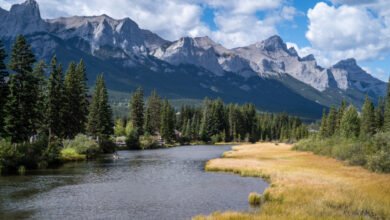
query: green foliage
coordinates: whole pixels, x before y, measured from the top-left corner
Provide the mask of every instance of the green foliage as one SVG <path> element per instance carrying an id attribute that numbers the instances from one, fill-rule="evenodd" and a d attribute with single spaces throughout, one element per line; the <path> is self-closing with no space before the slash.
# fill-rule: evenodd
<path id="1" fill-rule="evenodd" d="M 38 91 L 37 93 L 38 81 L 33 74 L 33 65 L 35 61 L 35 58 L 30 46 L 23 36 L 18 36 L 12 49 L 10 62 L 9 65 L 10 70 L 14 72 L 10 78 L 8 95 L 5 107 L 5 129 L 7 134 L 13 143 L 21 142 L 29 140 L 29 138 L 36 134 L 37 127 L 36 129 L 35 119 L 37 115 L 37 112 L 42 109 L 37 109 Z"/>
<path id="2" fill-rule="evenodd" d="M 8 76 L 8 72 L 6 68 L 5 62 L 6 54 L 3 43 L 0 40 L 0 137 L 4 137 L 5 135 L 4 124 L 5 126 L 5 110 L 6 98 L 8 95 L 8 86 L 6 80 Z"/>
<path id="3" fill-rule="evenodd" d="M 345 113 L 343 114 L 340 127 L 341 135 L 346 138 L 354 138 L 358 136 L 360 131 L 360 119 L 357 112 L 356 108 L 352 106 L 349 106 Z"/>
<path id="4" fill-rule="evenodd" d="M 65 137 L 72 138 L 76 135 L 85 131 L 85 124 L 87 120 L 86 115 L 87 117 L 88 106 L 87 108 L 88 100 L 87 101 L 86 71 L 82 59 L 78 65 L 73 62 L 70 63 L 67 71 L 64 83 L 65 99 L 65 107 L 66 109 L 64 118 L 67 122 L 65 125 Z"/>
<path id="5" fill-rule="evenodd" d="M 64 137 L 65 133 L 65 125 L 66 121 L 65 116 L 67 110 L 65 105 L 66 97 L 64 91 L 64 86 L 62 64 L 58 65 L 56 57 L 53 57 L 51 63 L 51 69 L 48 86 L 47 106 L 46 111 L 46 119 L 48 131 L 50 137 L 56 137 L 60 138 Z"/>
<path id="6" fill-rule="evenodd" d="M 143 89 L 141 88 L 137 88 L 137 89 L 133 94 L 130 101 L 130 118 L 132 122 L 133 125 L 137 131 L 138 135 L 143 135 L 144 117 L 144 98 Z"/>
<path id="7" fill-rule="evenodd" d="M 148 99 L 145 114 L 145 132 L 151 134 L 155 134 L 155 133 L 160 131 L 161 124 L 160 126 L 161 121 L 160 116 L 161 118 L 161 100 L 156 91 L 154 90 L 151 95 Z"/>
<path id="8" fill-rule="evenodd" d="M 73 148 L 65 148 L 61 150 L 61 159 L 64 161 L 81 161 L 86 159 L 86 155 L 83 155 L 77 152 L 77 150 Z"/>
<path id="9" fill-rule="evenodd" d="M 107 140 L 109 136 L 113 133 L 112 110 L 108 102 L 108 96 L 106 87 L 104 81 L 103 75 L 99 75 L 97 78 L 96 85 L 89 111 L 87 127 L 87 131 L 90 136 L 96 137 L 100 140 Z"/>
<path id="10" fill-rule="evenodd" d="M 126 131 L 124 123 L 124 120 L 122 119 L 118 119 L 115 121 L 114 134 L 114 135 L 118 137 L 119 136 L 124 136 L 126 135 Z"/>
<path id="11" fill-rule="evenodd" d="M 175 137 L 175 111 L 174 109 L 167 100 L 165 100 L 162 105 L 161 116 L 161 125 L 160 132 L 161 136 L 164 140 L 168 144 L 173 142 Z"/>
<path id="12" fill-rule="evenodd" d="M 317 154 L 328 156 L 347 161 L 350 165 L 359 165 L 364 166 L 371 170 L 378 172 L 390 172 L 390 133 L 379 133 L 368 139 L 354 139 L 338 136 L 336 135 L 329 138 L 324 138 L 313 136 L 307 139 L 302 140 L 293 147 L 297 150 L 311 151 Z"/>
<path id="13" fill-rule="evenodd" d="M 390 171 L 390 151 L 380 150 L 379 151 L 375 153 L 372 155 L 368 156 L 367 163 L 367 165 L 372 171 L 379 172 L 389 173 Z"/>
<path id="14" fill-rule="evenodd" d="M 390 77 L 389 80 L 387 92 L 385 99 L 386 105 L 385 103 L 384 116 L 384 123 L 383 127 L 384 131 L 389 132 L 390 132 Z"/>
<path id="15" fill-rule="evenodd" d="M 141 135 L 139 141 L 141 149 L 145 150 L 146 149 L 154 149 L 160 147 L 158 140 L 155 136 L 152 136 L 148 134 L 146 134 L 142 136 Z"/>
<path id="16" fill-rule="evenodd" d="M 365 102 L 362 109 L 361 119 L 360 134 L 364 136 L 370 136 L 374 134 L 376 132 L 377 128 L 377 124 L 375 120 L 375 109 L 374 105 L 370 99 L 366 96 Z"/>
<path id="17" fill-rule="evenodd" d="M 63 143 L 64 148 L 61 152 L 66 149 L 74 149 L 75 152 L 79 154 L 86 155 L 87 157 L 91 157 L 95 155 L 99 152 L 99 145 L 95 142 L 97 141 L 92 140 L 85 135 L 81 134 L 79 134 L 73 139 L 64 140 Z"/>
<path id="18" fill-rule="evenodd" d="M 141 149 L 139 140 L 139 136 L 137 131 L 136 129 L 132 129 L 128 131 L 126 139 L 126 145 L 128 149 L 133 150 L 139 150 Z"/>

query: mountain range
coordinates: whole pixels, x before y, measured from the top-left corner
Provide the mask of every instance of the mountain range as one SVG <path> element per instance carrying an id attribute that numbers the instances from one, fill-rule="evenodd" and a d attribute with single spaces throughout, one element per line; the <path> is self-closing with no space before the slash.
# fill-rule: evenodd
<path id="1" fill-rule="evenodd" d="M 205 97 L 220 98 L 227 102 L 253 102 L 261 111 L 286 112 L 311 118 L 319 118 L 323 108 L 339 104 L 343 98 L 358 106 L 362 104 L 366 95 L 375 100 L 384 95 L 388 84 L 375 78 L 362 69 L 353 58 L 342 60 L 327 69 L 318 65 L 313 54 L 301 58 L 293 47 L 289 48 L 279 36 L 273 36 L 263 41 L 244 47 L 229 49 L 207 37 L 184 37 L 172 42 L 164 39 L 151 31 L 142 29 L 130 18 L 116 20 L 106 15 L 62 17 L 54 19 L 41 19 L 39 6 L 35 0 L 28 0 L 24 3 L 13 5 L 9 11 L 0 8 L 0 37 L 9 51 L 16 36 L 21 34 L 25 35 L 38 58 L 48 61 L 54 55 L 66 65 L 71 61 L 82 58 L 86 63 L 88 70 L 88 77 L 92 85 L 97 74 L 103 72 L 108 86 L 112 94 L 127 94 L 139 86 L 143 87 L 147 93 L 154 89 L 164 96 L 171 99 L 192 99 L 199 100 Z"/>

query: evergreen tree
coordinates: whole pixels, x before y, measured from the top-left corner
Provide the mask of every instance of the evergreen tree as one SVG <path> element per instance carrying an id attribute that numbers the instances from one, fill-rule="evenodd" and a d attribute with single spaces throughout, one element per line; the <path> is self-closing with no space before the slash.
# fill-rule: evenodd
<path id="1" fill-rule="evenodd" d="M 360 134 L 364 136 L 368 135 L 369 136 L 374 134 L 376 130 L 375 121 L 375 109 L 374 105 L 367 95 L 364 104 L 362 108 L 361 121 L 361 127 Z"/>
<path id="2" fill-rule="evenodd" d="M 109 104 L 108 95 L 103 76 L 103 74 L 97 76 L 96 84 L 92 100 L 89 111 L 87 127 L 87 132 L 94 137 L 99 138 L 99 141 L 107 139 L 113 132 L 112 112 L 111 108 Z"/>
<path id="3" fill-rule="evenodd" d="M 37 117 L 35 118 L 35 122 L 38 135 L 39 134 L 43 134 L 47 132 L 47 130 L 45 122 L 45 116 L 46 112 L 43 110 L 46 109 L 47 89 L 47 79 L 45 75 L 46 67 L 47 67 L 44 61 L 39 61 L 35 66 L 33 70 L 33 75 L 37 81 L 36 87 L 35 89 L 37 100 Z"/>
<path id="4" fill-rule="evenodd" d="M 327 120 L 327 132 L 326 136 L 331 137 L 329 136 L 333 136 L 336 130 L 337 124 L 337 111 L 335 107 L 333 105 L 330 109 Z"/>
<path id="5" fill-rule="evenodd" d="M 340 130 L 341 120 L 344 113 L 347 107 L 347 103 L 344 99 L 341 103 L 340 108 L 339 108 L 337 116 L 336 131 L 339 131 Z"/>
<path id="6" fill-rule="evenodd" d="M 384 113 L 385 103 L 383 99 L 384 98 L 379 98 L 377 108 L 376 106 L 375 113 L 375 121 L 376 131 L 378 132 L 382 130 L 383 129 L 384 119 Z"/>
<path id="7" fill-rule="evenodd" d="M 328 131 L 328 125 L 327 121 L 328 119 L 325 108 L 323 111 L 323 112 L 320 128 L 320 129 L 319 133 L 322 138 L 327 137 Z"/>
<path id="8" fill-rule="evenodd" d="M 126 134 L 125 124 L 123 119 L 117 119 L 115 122 L 114 132 L 115 136 L 125 136 Z"/>
<path id="9" fill-rule="evenodd" d="M 71 138 L 75 137 L 79 133 L 85 132 L 85 127 L 87 115 L 87 106 L 88 102 L 87 97 L 87 90 L 85 73 L 85 69 L 83 61 L 79 61 L 81 62 L 77 65 L 73 62 L 70 63 L 67 72 L 65 79 L 64 85 L 65 91 L 66 111 L 65 120 L 66 118 L 65 135 L 66 137 Z"/>
<path id="10" fill-rule="evenodd" d="M 385 104 L 384 117 L 384 121 L 383 130 L 386 132 L 390 132 L 390 78 L 388 84 L 387 93 L 385 99 Z"/>
<path id="11" fill-rule="evenodd" d="M 6 99 L 8 95 L 8 86 L 6 80 L 8 76 L 8 72 L 5 64 L 6 52 L 3 44 L 0 40 L 0 137 L 4 137 L 5 136 L 5 132 L 4 128 L 5 124 L 5 111 Z"/>
<path id="12" fill-rule="evenodd" d="M 56 57 L 53 57 L 51 63 L 51 68 L 48 85 L 47 105 L 46 112 L 46 119 L 47 127 L 49 134 L 50 138 L 58 137 L 60 138 L 64 137 L 65 131 L 65 121 L 66 123 L 65 117 L 66 105 L 65 100 L 63 75 L 62 64 L 58 65 Z"/>
<path id="13" fill-rule="evenodd" d="M 85 132 L 88 115 L 89 104 L 90 104 L 88 100 L 88 93 L 89 89 L 87 84 L 88 80 L 87 75 L 86 68 L 83 60 L 81 59 L 77 65 L 76 68 L 76 77 L 78 82 L 78 89 L 79 93 L 78 102 L 79 106 L 77 116 L 78 125 L 79 131 L 77 132 L 83 133 Z"/>
<path id="14" fill-rule="evenodd" d="M 173 108 L 166 99 L 165 101 L 164 99 L 161 110 L 161 124 L 160 133 L 162 138 L 168 143 L 172 143 L 173 139 L 174 141 L 175 133 L 175 129 L 174 131 L 175 125 L 175 112 Z"/>
<path id="15" fill-rule="evenodd" d="M 145 132 L 146 132 L 153 135 L 154 134 L 160 130 L 160 126 L 161 108 L 161 100 L 156 91 L 154 90 L 151 95 L 148 99 L 147 104 L 145 116 Z"/>
<path id="16" fill-rule="evenodd" d="M 14 73 L 13 77 L 11 77 L 9 91 L 6 106 L 6 120 L 6 131 L 13 142 L 20 142 L 29 140 L 29 138 L 36 134 L 37 125 L 34 123 L 38 113 L 42 109 L 37 109 L 37 96 L 36 90 L 38 81 L 37 80 L 32 73 L 35 60 L 35 56 L 32 52 L 31 47 L 23 36 L 18 36 L 12 49 L 9 67 Z"/>
<path id="17" fill-rule="evenodd" d="M 356 108 L 352 106 L 349 106 L 346 110 L 341 120 L 340 131 L 341 129 L 341 135 L 346 138 L 354 138 L 358 136 L 359 135 L 360 127 L 360 120 Z"/>
<path id="18" fill-rule="evenodd" d="M 138 135 L 143 135 L 144 117 L 144 94 L 142 88 L 137 88 L 137 89 L 133 94 L 130 101 L 130 118 L 134 127 L 136 130 Z"/>

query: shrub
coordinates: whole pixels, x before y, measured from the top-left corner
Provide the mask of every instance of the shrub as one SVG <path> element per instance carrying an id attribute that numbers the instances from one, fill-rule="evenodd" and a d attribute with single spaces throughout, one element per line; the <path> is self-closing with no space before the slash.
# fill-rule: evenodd
<path id="1" fill-rule="evenodd" d="M 136 130 L 134 129 L 132 129 L 129 133 L 126 138 L 126 145 L 128 149 L 133 150 L 139 150 L 140 148 L 140 146 L 138 134 Z"/>
<path id="2" fill-rule="evenodd" d="M 390 172 L 390 151 L 387 151 L 381 150 L 372 155 L 368 156 L 367 165 L 368 168 L 373 171 L 378 172 Z"/>
<path id="3" fill-rule="evenodd" d="M 111 153 L 115 152 L 116 146 L 114 142 L 109 139 L 104 139 L 100 141 L 99 146 L 100 150 L 104 153 Z"/>
<path id="4" fill-rule="evenodd" d="M 154 149 L 159 147 L 159 143 L 156 137 L 149 135 L 143 135 L 145 136 L 141 136 L 139 142 L 142 149 Z"/>
<path id="5" fill-rule="evenodd" d="M 0 140 L 0 164 L 1 170 L 0 172 L 4 173 L 17 170 L 22 158 L 22 156 L 15 145 L 12 145 L 10 141 L 2 140 Z"/>
<path id="6" fill-rule="evenodd" d="M 54 139 L 50 141 L 46 150 L 43 155 L 43 159 L 50 165 L 57 165 L 61 164 L 61 159 L 60 152 L 63 146 L 62 147 L 62 143 L 60 139 L 54 138 Z"/>
<path id="7" fill-rule="evenodd" d="M 248 197 L 248 201 L 250 205 L 257 206 L 261 204 L 261 194 L 255 193 L 257 192 L 251 192 Z"/>
<path id="8" fill-rule="evenodd" d="M 61 150 L 61 159 L 65 161 L 78 161 L 85 160 L 86 158 L 86 156 L 78 153 L 75 148 L 65 148 Z"/>
<path id="9" fill-rule="evenodd" d="M 99 147 L 97 143 L 93 140 L 89 139 L 86 135 L 78 134 L 74 139 L 70 140 L 65 140 L 63 141 L 64 149 L 71 148 L 69 149 L 74 149 L 74 151 L 78 154 L 83 154 L 89 156 L 90 156 L 97 154 L 99 151 Z"/>

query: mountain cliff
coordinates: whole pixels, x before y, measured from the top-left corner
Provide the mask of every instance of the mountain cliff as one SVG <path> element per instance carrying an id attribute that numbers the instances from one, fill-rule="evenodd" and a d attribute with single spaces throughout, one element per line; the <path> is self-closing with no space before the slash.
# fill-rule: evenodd
<path id="1" fill-rule="evenodd" d="M 244 47 L 228 49 L 206 37 L 184 37 L 172 42 L 166 40 L 151 31 L 142 29 L 130 18 L 116 20 L 107 15 L 95 16 L 77 16 L 44 20 L 41 17 L 38 4 L 33 0 L 29 0 L 21 4 L 13 5 L 9 11 L 0 8 L 0 37 L 9 49 L 15 37 L 20 34 L 26 35 L 39 59 L 49 60 L 54 54 L 65 64 L 73 60 L 84 59 L 89 70 L 89 79 L 93 79 L 99 73 L 104 71 L 108 86 L 114 93 L 129 92 L 139 85 L 143 86 L 147 92 L 155 88 L 166 97 L 173 99 L 201 99 L 205 97 L 222 98 L 228 102 L 254 102 L 260 110 L 281 112 L 285 111 L 302 116 L 319 117 L 323 108 L 338 103 L 344 99 L 359 105 L 363 102 L 366 93 L 375 100 L 385 93 L 386 84 L 370 75 L 357 65 L 355 59 L 348 59 L 340 62 L 329 68 L 324 68 L 318 65 L 314 56 L 300 57 L 294 48 L 288 48 L 279 36 L 273 36 L 263 41 Z"/>

